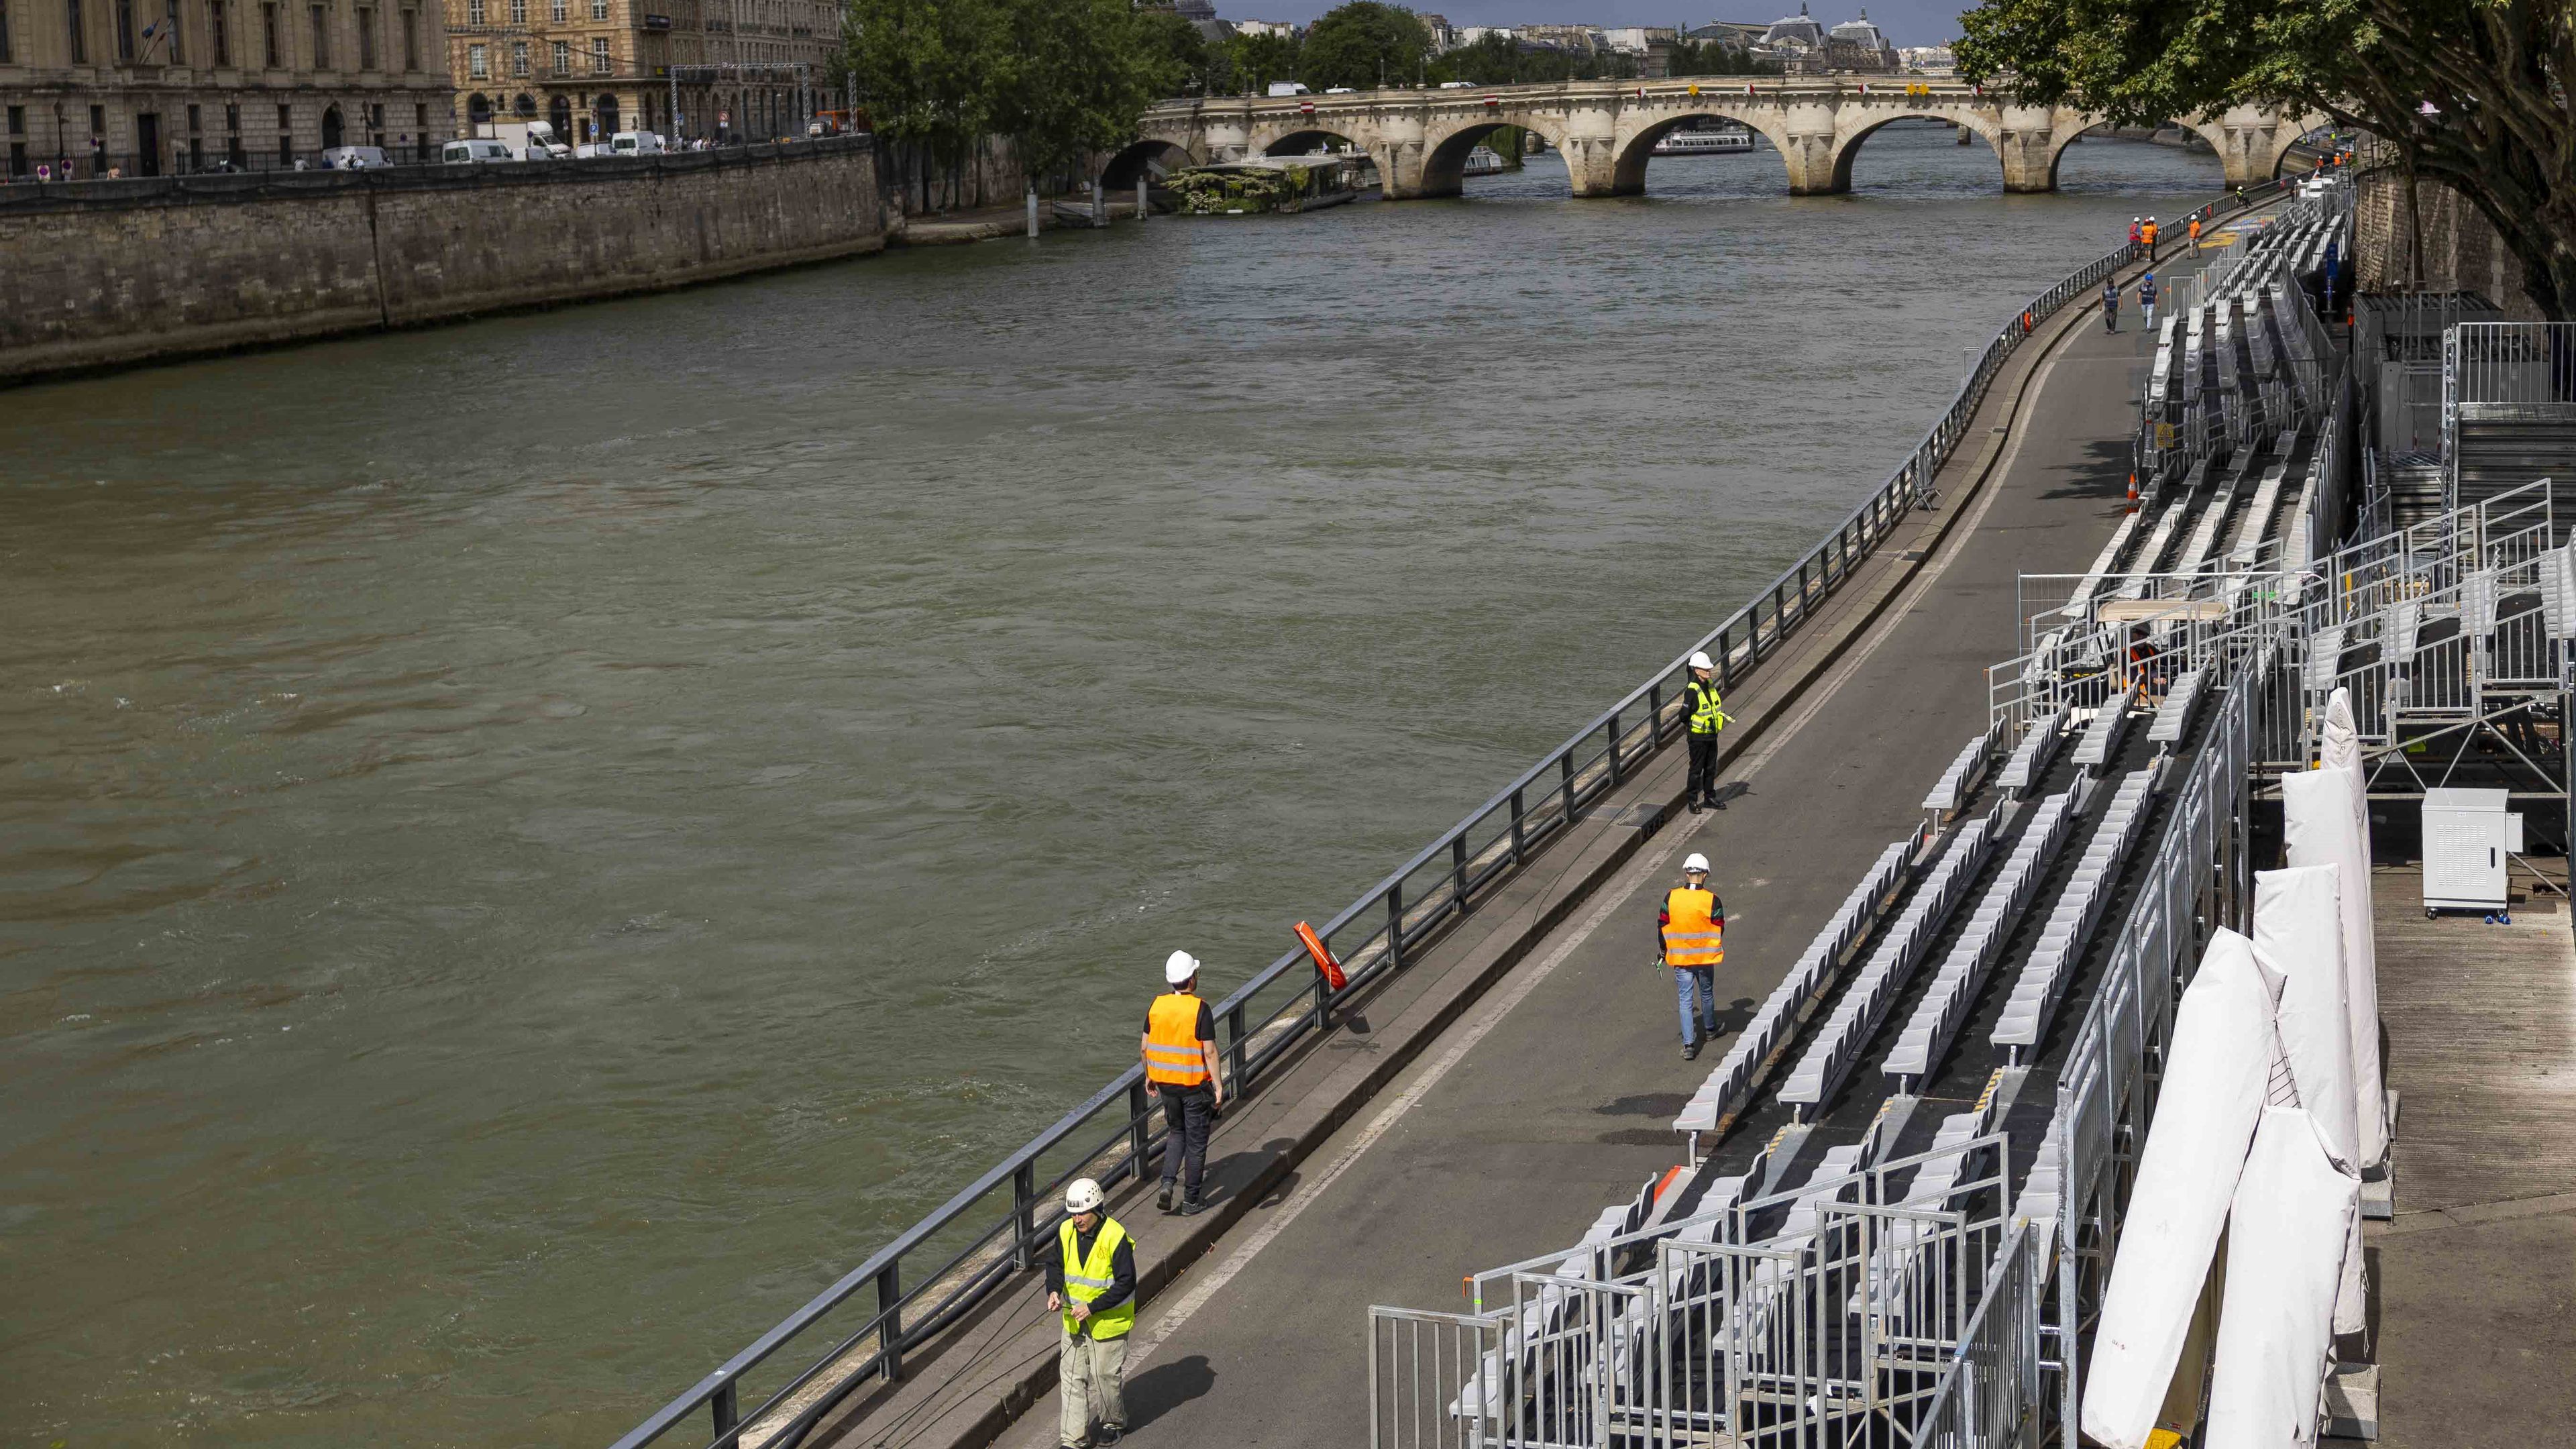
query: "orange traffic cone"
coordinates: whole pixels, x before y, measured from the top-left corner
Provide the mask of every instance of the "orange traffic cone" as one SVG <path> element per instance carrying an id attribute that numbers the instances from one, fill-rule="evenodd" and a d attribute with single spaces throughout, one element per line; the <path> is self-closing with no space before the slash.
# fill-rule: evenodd
<path id="1" fill-rule="evenodd" d="M 2139 510 L 2139 492 L 2137 476 L 2133 469 L 2129 477 L 2126 498 L 2126 512 L 2134 514 Z"/>

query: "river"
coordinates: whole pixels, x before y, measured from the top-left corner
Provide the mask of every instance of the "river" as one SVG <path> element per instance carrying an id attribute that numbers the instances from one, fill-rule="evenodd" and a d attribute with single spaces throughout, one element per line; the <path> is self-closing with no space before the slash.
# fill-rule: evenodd
<path id="1" fill-rule="evenodd" d="M 2004 197 L 1987 148 L 1900 128 L 1869 143 L 1853 197 L 1789 199 L 1773 154 L 1656 162 L 1647 200 L 1572 202 L 1552 156 L 1447 203 L 1362 204 L 1304 217 L 1174 221 L 876 258 L 657 296 L 0 393 L 0 1243 L 13 1303 L 0 1324 L 0 1392 L 15 1444 L 600 1445 L 1121 1068 L 1168 950 L 1193 949 L 1221 994 L 1719 619 L 1874 487 L 1950 396 L 1969 352 L 2025 297 L 2117 241 L 2131 216 L 2216 190 L 2215 159 L 2125 142 L 2075 147 L 2056 196 Z"/>

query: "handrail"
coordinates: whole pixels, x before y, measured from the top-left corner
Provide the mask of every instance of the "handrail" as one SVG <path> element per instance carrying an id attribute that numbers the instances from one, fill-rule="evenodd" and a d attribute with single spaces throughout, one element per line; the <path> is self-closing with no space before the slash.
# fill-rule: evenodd
<path id="1" fill-rule="evenodd" d="M 1775 652 L 1910 510 L 1937 506 L 1929 483 L 1958 447 L 2002 364 L 2048 317 L 2135 258 L 2125 244 L 2068 275 L 2030 301 L 1991 340 L 1944 411 L 1905 460 L 1825 538 L 1737 611 L 1335 915 L 1318 932 L 1346 966 L 1347 986 L 1333 991 L 1300 948 L 1288 950 L 1212 1009 L 1233 1090 L 1242 1093 L 1310 1033 L 1330 1025 L 1333 1003 L 1392 974 L 1447 929 L 1682 731 L 1682 684 L 1692 652 L 1709 652 L 1728 690 Z M 1141 1172 L 1162 1142 L 1140 1066 L 1135 1064 L 615 1442 L 614 1449 L 641 1449 L 702 1408 L 710 1410 L 715 1432 L 706 1449 L 735 1449 L 747 1429 L 775 1411 L 794 1410 L 763 1442 L 781 1449 L 797 1444 L 831 1406 L 870 1377 L 899 1378 L 903 1353 L 969 1309 L 1015 1272 L 1026 1270 L 1058 1219 L 1039 1219 L 1039 1207 L 1075 1176 L 1091 1175 L 1109 1184 Z M 876 1313 L 746 1415 L 737 1402 L 741 1378 L 873 1283 L 879 1293 Z M 936 1269 L 905 1284 L 905 1261 L 1008 1182 L 1011 1207 Z M 1109 1132 L 1103 1141 L 1039 1182 L 1038 1160 L 1087 1126 Z M 2274 182 L 2209 203 L 2204 216 L 2257 205 Z M 799 1392 L 836 1366 L 842 1377 L 818 1398 L 793 1405 Z M 1254 1003 L 1283 982 L 1294 987 L 1256 1022 Z M 1345 950 L 1334 938 L 1354 928 L 1364 933 Z M 856 1362 L 844 1362 L 872 1337 L 877 1345 Z M 906 1311 L 927 1297 L 928 1310 L 907 1320 Z"/>

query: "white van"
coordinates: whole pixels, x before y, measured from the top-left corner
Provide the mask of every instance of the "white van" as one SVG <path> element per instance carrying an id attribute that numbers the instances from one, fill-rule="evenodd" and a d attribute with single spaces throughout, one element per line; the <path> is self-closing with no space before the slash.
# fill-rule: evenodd
<path id="1" fill-rule="evenodd" d="M 343 146 L 323 151 L 323 162 L 326 169 L 361 169 L 385 167 L 390 164 L 385 153 L 381 148 L 370 146 Z"/>
<path id="2" fill-rule="evenodd" d="M 1268 87 L 1268 95 L 1272 97 L 1285 97 L 1311 94 L 1310 89 L 1302 83 L 1294 82 L 1271 82 Z"/>
<path id="3" fill-rule="evenodd" d="M 662 138 L 654 132 L 624 131 L 615 134 L 611 139 L 611 154 L 622 155 L 638 155 L 661 154 L 665 149 Z"/>
<path id="4" fill-rule="evenodd" d="M 447 141 L 442 148 L 441 159 L 444 164 L 477 164 L 514 162 L 518 159 L 503 141 L 485 139 Z"/>

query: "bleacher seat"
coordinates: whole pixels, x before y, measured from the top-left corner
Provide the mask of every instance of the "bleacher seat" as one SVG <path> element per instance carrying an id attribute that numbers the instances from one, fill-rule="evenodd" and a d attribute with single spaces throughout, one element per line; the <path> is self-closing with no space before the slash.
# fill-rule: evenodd
<path id="1" fill-rule="evenodd" d="M 2125 777 L 2112 798 L 2049 917 L 2006 1002 L 1990 1039 L 2014 1064 L 2042 1039 L 2094 928 L 2110 898 L 2121 869 L 2142 828 L 2159 765 L 2154 764 Z"/>
<path id="2" fill-rule="evenodd" d="M 2020 914 L 2027 908 L 2050 861 L 2071 833 L 2075 812 L 2081 808 L 2081 779 L 2077 790 L 2053 795 L 2038 804 L 2004 865 L 1971 914 L 1967 927 L 1953 944 L 1882 1066 L 1882 1072 L 1915 1089 L 1935 1070 L 1967 1014 Z"/>

